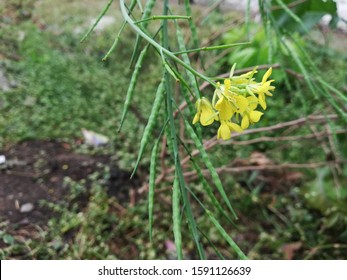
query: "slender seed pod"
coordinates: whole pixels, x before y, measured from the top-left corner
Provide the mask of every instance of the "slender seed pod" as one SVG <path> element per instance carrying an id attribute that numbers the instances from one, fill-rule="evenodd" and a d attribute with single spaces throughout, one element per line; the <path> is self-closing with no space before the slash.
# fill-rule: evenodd
<path id="1" fill-rule="evenodd" d="M 148 1 L 147 1 L 145 6 L 144 9 L 142 17 L 142 19 L 148 18 L 151 14 L 154 6 L 156 2 L 156 0 L 150 0 Z M 149 23 L 143 23 L 142 26 L 144 28 L 146 28 L 148 24 Z"/>
<path id="2" fill-rule="evenodd" d="M 224 229 L 220 223 L 218 221 L 213 215 L 210 210 L 208 210 L 197 196 L 188 188 L 187 188 L 190 193 L 194 198 L 200 205 L 204 210 L 210 220 L 214 225 L 221 235 L 223 236 L 224 240 L 226 240 L 239 257 L 239 258 L 243 260 L 247 260 L 248 259 L 247 257 L 240 248 Z"/>
<path id="3" fill-rule="evenodd" d="M 206 152 L 199 139 L 195 133 L 189 122 L 185 120 L 186 128 L 191 138 L 194 142 L 201 155 L 202 158 L 207 168 L 210 172 L 213 180 L 215 184 L 223 199 L 226 203 L 228 207 L 237 220 L 237 216 L 232 206 L 231 205 L 229 200 L 225 192 L 222 184 L 218 174 L 216 170 L 210 160 Z"/>
<path id="4" fill-rule="evenodd" d="M 173 103 L 172 94 L 172 90 L 170 86 L 170 77 L 167 71 L 165 74 L 166 98 L 166 109 L 169 121 L 170 131 L 169 129 L 168 140 L 170 137 L 172 142 L 174 162 L 176 170 L 176 176 L 178 179 L 183 200 L 185 213 L 190 227 L 191 233 L 197 248 L 199 255 L 201 259 L 207 259 L 201 243 L 200 236 L 194 216 L 192 212 L 191 206 L 189 200 L 183 175 L 183 171 L 180 162 L 179 158 L 177 138 L 176 129 L 174 120 L 173 116 L 172 101 Z M 162 42 L 163 48 L 168 48 L 168 29 L 167 20 L 162 20 Z M 163 14 L 166 15 L 168 14 L 168 0 L 164 0 L 164 7 Z M 176 56 L 171 56 L 172 59 Z M 164 52 L 164 49 L 160 49 Z M 188 65 L 185 66 L 188 67 Z"/>
<path id="5" fill-rule="evenodd" d="M 149 45 L 147 45 L 141 52 L 139 57 L 138 59 L 130 81 L 126 96 L 126 99 L 124 104 L 123 111 L 120 123 L 120 127 L 119 127 L 118 131 L 120 131 L 124 122 L 125 118 L 126 115 L 129 109 L 132 99 L 134 91 L 137 81 L 140 71 L 143 61 L 148 49 Z"/>
<path id="6" fill-rule="evenodd" d="M 240 248 L 235 242 L 224 229 L 220 224 L 216 218 L 214 217 L 210 211 L 206 209 L 206 213 L 211 221 L 212 222 L 223 237 L 226 240 L 236 253 L 240 259 L 245 260 L 249 259 L 247 257 Z"/>
<path id="7" fill-rule="evenodd" d="M 230 220 L 229 216 L 223 208 L 222 206 L 217 199 L 213 192 L 212 188 L 203 175 L 200 167 L 192 157 L 191 160 L 191 161 L 195 170 L 196 170 L 199 180 L 202 184 L 203 188 L 204 189 L 211 200 L 212 204 L 216 207 L 221 214 L 223 214 L 226 219 L 231 223 L 233 223 L 232 220 Z"/>
<path id="8" fill-rule="evenodd" d="M 199 41 L 197 33 L 197 29 L 195 24 L 193 20 L 191 19 L 189 20 L 189 24 L 192 34 L 193 44 L 195 48 L 198 48 L 199 44 Z M 192 13 L 190 5 L 190 0 L 184 0 L 184 4 L 186 12 L 187 15 L 190 16 L 192 15 Z"/>
<path id="9" fill-rule="evenodd" d="M 174 181 L 173 185 L 172 204 L 172 208 L 173 214 L 172 219 L 173 217 L 173 227 L 174 239 L 176 248 L 177 256 L 178 259 L 181 260 L 183 259 L 182 246 L 181 224 L 180 203 L 180 195 L 179 182 L 177 177 L 176 175 Z"/>
<path id="10" fill-rule="evenodd" d="M 154 196 L 155 183 L 156 173 L 157 151 L 158 153 L 158 141 L 156 141 L 153 147 L 151 154 L 150 168 L 149 181 L 148 203 L 148 207 L 149 227 L 149 237 L 152 242 L 152 236 L 153 216 Z"/>
<path id="11" fill-rule="evenodd" d="M 164 91 L 164 80 L 162 80 L 158 87 L 153 105 L 147 124 L 145 128 L 141 139 L 139 151 L 136 163 L 132 174 L 131 176 L 132 178 L 137 169 L 139 163 L 143 155 L 145 149 L 148 143 L 151 138 L 153 130 L 157 121 L 157 120 L 161 106 L 162 103 L 165 96 Z"/>

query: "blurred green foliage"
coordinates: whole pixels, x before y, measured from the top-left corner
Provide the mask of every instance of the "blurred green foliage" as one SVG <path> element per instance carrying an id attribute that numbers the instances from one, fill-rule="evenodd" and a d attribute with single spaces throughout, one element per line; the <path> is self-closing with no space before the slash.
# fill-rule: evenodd
<path id="1" fill-rule="evenodd" d="M 133 161 L 136 156 L 135 152 L 139 146 L 138 135 L 131 132 L 141 132 L 146 122 L 146 117 L 151 108 L 151 104 L 154 100 L 155 88 L 160 81 L 156 73 L 160 67 L 155 60 L 147 58 L 142 68 L 144 71 L 140 77 L 137 89 L 140 93 L 135 96 L 130 109 L 131 113 L 128 117 L 121 132 L 117 133 L 125 95 L 130 77 L 129 63 L 127 62 L 131 55 L 131 49 L 127 47 L 128 41 L 132 39 L 131 33 L 121 41 L 117 55 L 112 56 L 105 62 L 100 61 L 109 46 L 112 31 L 109 27 L 101 34 L 96 34 L 94 39 L 79 45 L 80 33 L 58 31 L 58 36 L 49 30 L 42 29 L 30 21 L 20 23 L 16 27 L 6 26 L 0 31 L 6 34 L 1 40 L 6 49 L 2 51 L 10 56 L 0 65 L 8 80 L 12 81 L 13 86 L 7 91 L 0 91 L 0 147 L 6 142 L 20 141 L 27 139 L 41 139 L 60 138 L 69 139 L 82 137 L 81 129 L 85 128 L 103 133 L 111 138 L 115 147 L 123 147 L 116 150 L 120 160 L 124 161 L 128 168 L 133 165 Z M 16 57 L 18 61 L 11 60 L 12 55 Z"/>
<path id="2" fill-rule="evenodd" d="M 320 0 L 297 1 L 289 0 L 271 0 L 273 9 L 272 15 L 275 19 L 277 23 L 278 28 L 282 28 L 290 32 L 296 32 L 305 33 L 315 27 L 326 14 L 331 16 L 329 23 L 330 27 L 335 27 L 338 21 L 337 8 L 336 2 L 332 0 L 326 0 L 328 1 Z M 288 7 L 294 16 L 291 15 L 281 8 L 281 3 L 283 3 L 288 6 Z M 295 18 L 295 17 L 299 18 L 300 22 Z"/>
<path id="3" fill-rule="evenodd" d="M 25 138 L 40 138 L 77 136 L 81 128 L 86 127 L 104 132 L 117 127 L 118 116 L 115 112 L 120 112 L 129 77 L 123 74 L 127 72 L 127 63 L 125 59 L 103 64 L 100 59 L 107 45 L 102 37 L 95 41 L 94 45 L 89 44 L 87 48 L 78 45 L 78 36 L 71 34 L 64 34 L 58 37 L 43 31 L 31 23 L 25 23 L 16 29 L 24 33 L 24 40 L 17 45 L 19 49 L 17 55 L 21 58 L 19 62 L 6 65 L 8 74 L 16 81 L 17 87 L 9 92 L 1 92 L 1 98 L 3 103 L 1 109 L 2 114 L 1 135 L 7 140 L 17 140 Z M 149 89 L 155 81 L 149 77 L 142 77 L 148 81 L 144 87 Z M 128 48 L 121 48 L 119 55 L 125 57 L 129 56 Z M 145 107 L 146 102 L 140 102 L 139 110 Z"/>

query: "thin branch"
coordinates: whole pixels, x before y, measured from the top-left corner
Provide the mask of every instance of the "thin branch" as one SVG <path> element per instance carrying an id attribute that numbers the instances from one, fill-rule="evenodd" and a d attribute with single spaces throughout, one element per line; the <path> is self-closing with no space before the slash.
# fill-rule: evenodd
<path id="1" fill-rule="evenodd" d="M 327 244 L 319 245 L 315 247 L 313 247 L 304 259 L 304 260 L 308 260 L 312 258 L 315 254 L 321 250 L 326 249 L 344 250 L 346 250 L 347 246 L 346 244 L 343 244 L 335 243 L 333 244 Z"/>
<path id="2" fill-rule="evenodd" d="M 211 59 L 206 62 L 204 66 L 207 69 L 219 61 L 221 61 L 222 58 L 230 54 L 230 50 L 228 49 L 227 49 L 223 51 L 222 52 L 215 56 Z"/>
<path id="3" fill-rule="evenodd" d="M 339 117 L 335 114 L 325 116 L 321 115 L 310 116 L 301 118 L 291 121 L 277 124 L 271 126 L 252 129 L 247 130 L 240 133 L 235 133 L 231 135 L 231 140 L 226 141 L 222 140 L 218 140 L 216 136 L 205 142 L 204 145 L 205 150 L 211 149 L 213 147 L 218 144 L 223 145 L 229 145 L 233 143 L 232 139 L 240 136 L 262 132 L 278 130 L 283 128 L 296 126 L 297 127 L 301 126 L 308 122 L 324 122 L 328 119 L 336 119 Z M 181 164 L 183 164 L 190 160 L 190 156 L 188 156 L 181 160 Z M 190 155 L 195 156 L 199 154 L 199 150 L 195 149 Z"/>
<path id="4" fill-rule="evenodd" d="M 300 118 L 289 122 L 281 123 L 271 126 L 252 129 L 247 130 L 240 133 L 235 133 L 231 135 L 231 140 L 227 141 L 217 139 L 216 136 L 213 137 L 207 141 L 205 141 L 203 145 L 206 150 L 210 149 L 218 144 L 223 145 L 233 145 L 234 141 L 233 138 L 239 137 L 245 135 L 251 134 L 268 131 L 272 131 L 281 129 L 289 127 L 298 127 L 303 125 L 307 122 L 318 122 L 318 123 L 326 121 L 327 118 L 331 119 L 335 119 L 339 116 L 333 114 L 325 116 L 318 115 Z M 181 160 L 181 165 L 183 165 L 190 161 L 191 157 L 197 156 L 200 152 L 196 149 L 192 151 L 191 156 L 187 156 Z M 168 175 L 176 169 L 173 167 L 166 171 Z M 158 183 L 160 182 L 158 179 Z"/>
<path id="5" fill-rule="evenodd" d="M 216 40 L 224 34 L 229 31 L 233 28 L 235 28 L 235 25 L 238 24 L 241 19 L 236 19 L 231 21 L 227 21 L 230 22 L 230 23 L 226 25 L 220 29 L 219 29 L 213 33 L 208 37 L 209 38 L 205 40 L 200 44 L 203 46 L 207 46 L 212 45 L 215 40 Z"/>
<path id="6" fill-rule="evenodd" d="M 302 163 L 288 163 L 276 165 L 259 165 L 253 166 L 255 165 L 245 166 L 235 167 L 231 167 L 223 166 L 225 167 L 216 168 L 217 174 L 226 173 L 238 173 L 248 171 L 253 171 L 274 170 L 297 169 L 314 169 L 332 164 L 337 164 L 346 163 L 347 161 L 327 161 L 325 162 Z M 184 178 L 194 179 L 198 177 L 195 171 L 184 172 Z M 200 171 L 206 176 L 210 174 L 208 169 L 204 169 Z M 173 180 L 172 176 L 166 178 L 169 180 Z"/>
<path id="7" fill-rule="evenodd" d="M 248 145 L 257 143 L 272 142 L 289 141 L 308 140 L 314 138 L 318 140 L 333 135 L 333 133 L 322 131 L 324 132 L 319 132 L 315 134 L 311 134 L 294 136 L 271 137 L 266 136 L 244 141 L 232 141 L 233 145 Z M 340 134 L 347 133 L 347 130 L 339 130 L 334 133 L 334 134 Z"/>
<path id="8" fill-rule="evenodd" d="M 334 141 L 332 137 L 333 134 L 332 133 L 329 125 L 327 124 L 325 124 L 325 128 L 327 133 L 328 139 L 329 149 L 333 159 L 338 160 L 340 160 L 339 154 L 337 152 Z M 333 177 L 335 184 L 338 188 L 339 188 L 343 187 L 341 186 L 338 174 L 342 174 L 342 171 L 340 165 L 336 164 L 331 166 L 330 165 L 331 172 L 332 170 Z M 327 157 L 328 158 L 329 154 Z"/>
<path id="9" fill-rule="evenodd" d="M 201 25 L 203 20 L 215 9 L 219 7 L 225 0 L 221 0 L 217 1 L 212 5 L 206 9 L 196 21 L 196 25 L 199 26 Z"/>
<path id="10" fill-rule="evenodd" d="M 288 3 L 287 6 L 288 8 L 292 8 L 303 3 L 307 2 L 307 0 L 298 0 L 291 3 Z M 273 6 L 271 9 L 271 11 L 279 10 L 280 9 L 284 9 L 280 6 Z"/>

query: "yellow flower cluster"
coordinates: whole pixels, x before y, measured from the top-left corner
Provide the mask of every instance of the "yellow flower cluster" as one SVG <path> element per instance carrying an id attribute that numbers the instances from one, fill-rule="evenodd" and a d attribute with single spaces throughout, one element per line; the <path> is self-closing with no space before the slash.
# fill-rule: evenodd
<path id="1" fill-rule="evenodd" d="M 257 73 L 256 68 L 254 70 L 239 76 L 233 76 L 231 72 L 230 79 L 225 79 L 223 84 L 217 83 L 213 98 L 212 103 L 205 97 L 198 99 L 195 105 L 197 112 L 193 120 L 193 125 L 199 121 L 200 121 L 201 125 L 206 126 L 211 124 L 215 121 L 219 121 L 220 125 L 216 138 L 225 140 L 230 139 L 232 131 L 241 132 L 249 127 L 250 124 L 258 123 L 263 113 L 257 110 L 258 104 L 265 110 L 267 106 L 265 98 L 267 96 L 272 96 L 271 92 L 276 88 L 270 84 L 275 80 L 268 80 L 268 79 L 272 72 L 272 68 L 269 68 L 263 77 L 261 82 L 259 83 L 254 80 L 253 75 Z M 240 125 L 236 123 L 241 120 Z"/>

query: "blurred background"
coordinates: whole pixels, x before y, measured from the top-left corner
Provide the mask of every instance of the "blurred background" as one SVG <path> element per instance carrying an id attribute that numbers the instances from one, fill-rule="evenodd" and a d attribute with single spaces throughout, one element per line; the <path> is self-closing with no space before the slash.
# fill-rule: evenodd
<path id="1" fill-rule="evenodd" d="M 45 0 L 4 0 L 0 7 L 0 259 L 176 259 L 173 240 L 171 207 L 172 167 L 163 140 L 157 172 L 160 176 L 155 191 L 153 242 L 149 240 L 147 193 L 150 153 L 148 148 L 134 178 L 129 179 L 136 160 L 141 138 L 161 78 L 162 64 L 155 51 L 151 48 L 143 64 L 132 103 L 122 130 L 117 132 L 132 71 L 129 66 L 136 36 L 129 27 L 125 29 L 115 50 L 105 62 L 101 61 L 111 46 L 123 20 L 116 0 L 87 40 L 81 44 L 81 39 L 108 1 L 78 0 L 61 1 Z M 235 61 L 240 74 L 259 64 L 258 81 L 268 67 L 272 66 L 276 89 L 273 97 L 267 99 L 268 108 L 261 121 L 244 134 L 233 137 L 230 141 L 205 146 L 214 165 L 219 173 L 230 200 L 239 217 L 235 224 L 216 212 L 218 219 L 228 233 L 250 259 L 347 259 L 347 131 L 346 119 L 347 75 L 347 1 L 266 1 L 275 27 L 272 42 L 266 24 L 262 23 L 264 8 L 258 6 L 258 1 L 250 1 L 249 19 L 245 16 L 247 1 L 219 1 L 195 0 L 191 7 L 201 47 L 250 41 L 248 45 L 225 50 L 216 50 L 191 56 L 195 68 L 213 78 L 228 72 Z M 208 219 L 204 218 L 198 205 L 192 204 L 202 237 L 208 259 L 237 257 Z M 185 166 L 186 180 L 202 201 L 207 197 L 188 162 Z M 187 228 L 182 228 L 185 258 L 198 258 Z M 204 144 L 215 135 L 218 127 L 202 130 Z M 193 48 L 188 23 L 180 22 L 181 28 L 185 30 L 187 45 Z M 171 1 L 174 14 L 184 14 L 184 6 L 176 1 Z M 213 93 L 213 88 L 201 86 L 202 93 L 210 98 Z M 161 14 L 162 1 L 158 1 L 152 14 Z M 194 150 L 192 142 L 183 132 L 182 136 L 186 145 Z M 158 124 L 153 133 L 158 136 L 162 127 Z M 288 49 L 280 45 L 281 39 L 287 43 Z M 295 15 L 291 17 L 281 3 Z M 159 116 L 164 122 L 164 109 Z M 154 22 L 148 29 L 156 30 Z M 185 109 L 187 119 L 193 119 Z"/>

